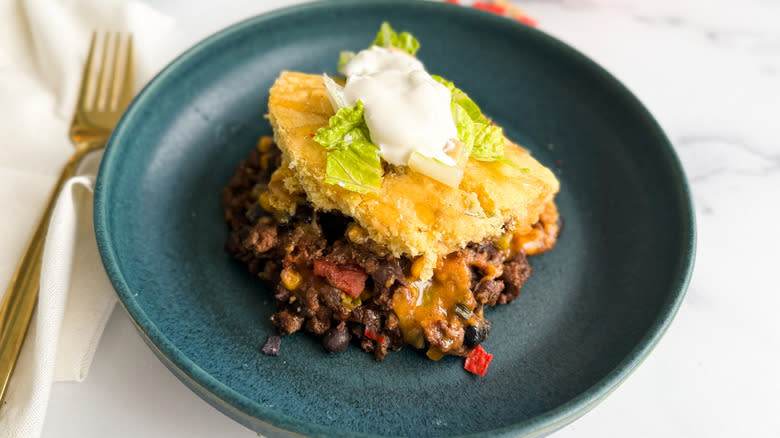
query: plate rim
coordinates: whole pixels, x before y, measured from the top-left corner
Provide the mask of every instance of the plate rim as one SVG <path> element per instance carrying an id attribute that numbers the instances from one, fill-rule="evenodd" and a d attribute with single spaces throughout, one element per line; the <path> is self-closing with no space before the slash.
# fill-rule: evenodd
<path id="1" fill-rule="evenodd" d="M 541 414 L 512 425 L 458 437 L 464 438 L 491 437 L 534 437 L 549 434 L 584 415 L 619 387 L 649 355 L 667 331 L 685 296 L 694 269 L 697 237 L 693 203 L 687 179 L 677 153 L 660 125 L 642 103 L 627 87 L 604 68 L 583 53 L 543 31 L 485 12 L 443 2 L 424 2 L 417 0 L 340 0 L 336 2 L 310 2 L 271 11 L 251 17 L 231 25 L 203 39 L 175 58 L 146 84 L 125 112 L 108 142 L 98 173 L 94 195 L 94 228 L 101 260 L 122 305 L 144 340 L 163 363 L 194 392 L 220 411 L 214 402 L 219 402 L 237 415 L 270 429 L 296 436 L 303 434 L 363 438 L 385 436 L 346 431 L 297 419 L 265 407 L 229 387 L 205 371 L 175 346 L 146 314 L 134 297 L 121 270 L 109 235 L 107 189 L 113 168 L 118 167 L 114 152 L 126 134 L 125 127 L 167 76 L 217 42 L 245 29 L 304 11 L 361 6 L 391 5 L 419 9 L 442 10 L 471 19 L 486 20 L 503 31 L 524 33 L 556 47 L 565 56 L 590 69 L 612 84 L 617 92 L 637 109 L 637 113 L 656 131 L 675 180 L 674 184 L 683 201 L 679 207 L 684 241 L 678 244 L 682 251 L 668 299 L 663 303 L 656 318 L 631 351 L 604 377 L 567 402 Z M 206 398 L 193 388 L 194 383 L 212 398 Z M 238 404 L 252 407 L 255 412 L 250 413 L 239 408 Z M 248 425 L 232 416 L 235 421 Z"/>

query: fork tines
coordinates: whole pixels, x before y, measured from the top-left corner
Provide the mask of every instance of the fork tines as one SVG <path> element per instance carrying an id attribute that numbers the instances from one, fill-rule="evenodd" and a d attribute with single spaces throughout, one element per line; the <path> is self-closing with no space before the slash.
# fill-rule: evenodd
<path id="1" fill-rule="evenodd" d="M 86 110 L 94 110 L 106 112 L 120 112 L 124 110 L 122 103 L 128 103 L 132 94 L 132 77 L 126 79 L 126 75 L 132 76 L 133 69 L 132 60 L 132 35 L 118 32 L 99 32 L 95 31 L 92 35 L 89 54 L 85 67 L 80 90 L 78 106 Z M 102 52 L 102 56 L 98 57 L 93 55 Z"/>

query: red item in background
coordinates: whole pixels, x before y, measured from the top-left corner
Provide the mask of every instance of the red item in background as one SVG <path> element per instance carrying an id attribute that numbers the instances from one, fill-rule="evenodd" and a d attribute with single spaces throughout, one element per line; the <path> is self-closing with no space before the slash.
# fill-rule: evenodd
<path id="1" fill-rule="evenodd" d="M 482 10 L 494 13 L 499 15 L 503 15 L 506 11 L 506 7 L 496 4 L 488 2 L 477 1 L 472 4 L 473 8 Z"/>
<path id="2" fill-rule="evenodd" d="M 506 0 L 496 0 L 492 1 L 477 1 L 471 2 L 471 7 L 477 9 L 489 12 L 509 18 L 529 26 L 534 27 L 538 26 L 538 21 L 531 17 L 525 14 L 523 10 L 513 5 Z M 444 2 L 454 4 L 461 4 L 459 0 L 443 0 Z M 466 2 L 463 6 L 468 6 L 470 2 Z"/>
<path id="3" fill-rule="evenodd" d="M 471 355 L 467 358 L 463 368 L 472 373 L 483 377 L 493 357 L 493 355 L 486 352 L 479 344 L 473 351 Z"/>
<path id="4" fill-rule="evenodd" d="M 539 23 L 534 19 L 526 15 L 521 14 L 517 14 L 512 17 L 517 21 L 532 27 L 536 27 Z"/>

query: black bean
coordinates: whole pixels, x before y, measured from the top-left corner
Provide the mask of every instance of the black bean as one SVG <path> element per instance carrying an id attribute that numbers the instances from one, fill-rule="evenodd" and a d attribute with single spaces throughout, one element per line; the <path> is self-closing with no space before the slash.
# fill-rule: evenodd
<path id="1" fill-rule="evenodd" d="M 476 326 L 472 325 L 468 325 L 465 330 L 464 341 L 464 345 L 468 348 L 474 348 L 482 341 L 478 338 L 479 332 Z"/>
<path id="2" fill-rule="evenodd" d="M 351 336 L 345 325 L 342 322 L 339 326 L 329 329 L 323 337 L 323 347 L 330 353 L 335 354 L 343 352 L 348 346 Z"/>
<path id="3" fill-rule="evenodd" d="M 474 348 L 486 339 L 487 335 L 489 331 L 489 325 L 485 323 L 478 326 L 476 325 L 471 325 L 467 326 L 465 330 L 464 341 L 464 345 L 468 348 Z"/>

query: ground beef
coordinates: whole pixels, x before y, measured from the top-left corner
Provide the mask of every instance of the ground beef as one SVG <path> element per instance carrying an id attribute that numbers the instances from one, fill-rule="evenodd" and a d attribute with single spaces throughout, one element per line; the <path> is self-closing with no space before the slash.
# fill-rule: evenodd
<path id="1" fill-rule="evenodd" d="M 346 232 L 352 220 L 337 213 L 315 212 L 307 204 L 299 205 L 294 216 L 282 223 L 263 209 L 258 203 L 259 195 L 266 189 L 272 172 L 280 164 L 280 153 L 276 147 L 254 150 L 236 168 L 234 176 L 222 192 L 222 204 L 226 220 L 231 230 L 225 246 L 227 253 L 248 266 L 248 270 L 273 286 L 276 310 L 270 319 L 281 335 L 291 334 L 302 329 L 320 338 L 326 350 L 335 353 L 342 351 L 351 340 L 380 361 L 390 351 L 399 350 L 405 343 L 398 319 L 392 309 L 392 296 L 401 288 L 409 287 L 406 274 L 410 270 L 411 260 L 381 254 L 368 242 L 355 243 L 348 238 Z M 470 285 L 478 306 L 475 311 L 481 314 L 483 307 L 509 303 L 517 297 L 522 286 L 532 272 L 525 255 L 520 253 L 510 260 L 490 242 L 469 244 L 460 254 L 470 268 L 471 278 Z M 487 335 L 490 325 L 486 320 L 482 326 L 458 326 L 439 321 L 424 328 L 428 346 L 442 347 L 454 338 L 461 339 L 468 349 L 475 348 Z M 357 299 L 332 286 L 325 278 L 313 274 L 313 264 L 317 259 L 339 266 L 348 266 L 367 273 L 364 293 Z"/>
<path id="2" fill-rule="evenodd" d="M 496 304 L 505 304 L 514 300 L 519 294 L 521 287 L 534 271 L 528 262 L 525 254 L 520 252 L 513 258 L 504 263 L 503 273 L 501 279 L 505 286 Z"/>
<path id="3" fill-rule="evenodd" d="M 258 150 L 254 149 L 250 152 L 247 158 L 238 164 L 234 174 L 227 186 L 223 190 L 221 196 L 222 206 L 225 213 L 225 218 L 232 230 L 236 230 L 250 222 L 246 215 L 256 203 L 256 196 L 253 196 L 253 189 L 259 184 L 267 184 L 273 171 L 277 167 L 282 153 L 275 147 L 266 153 L 268 163 L 273 163 L 273 165 L 262 166 L 262 155 Z"/>
<path id="4" fill-rule="evenodd" d="M 495 306 L 505 287 L 504 281 L 498 280 L 493 280 L 484 278 L 479 281 L 473 289 L 474 295 L 478 302 L 486 305 Z"/>
<path id="5" fill-rule="evenodd" d="M 271 317 L 271 321 L 277 328 L 281 334 L 291 334 L 297 331 L 302 327 L 304 319 L 296 310 L 282 309 L 274 313 Z M 298 306 L 298 310 L 300 310 L 300 306 Z"/>
<path id="6" fill-rule="evenodd" d="M 276 247 L 279 241 L 276 225 L 270 217 L 264 217 L 259 220 L 257 224 L 251 228 L 241 242 L 241 246 L 245 248 L 250 249 L 255 256 L 260 256 Z"/>

